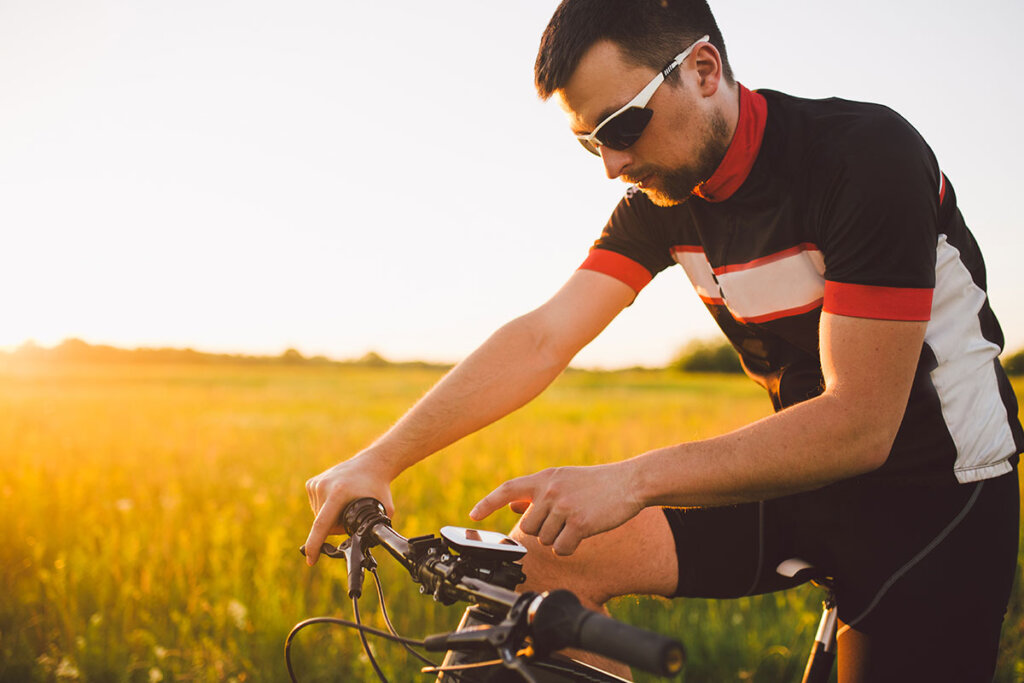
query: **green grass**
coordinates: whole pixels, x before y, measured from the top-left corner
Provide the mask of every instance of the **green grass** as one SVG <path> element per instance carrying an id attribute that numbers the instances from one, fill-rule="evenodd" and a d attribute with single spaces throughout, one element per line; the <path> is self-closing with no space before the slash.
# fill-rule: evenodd
<path id="1" fill-rule="evenodd" d="M 344 563 L 325 561 L 308 570 L 297 551 L 312 521 L 303 486 L 305 479 L 367 445 L 439 377 L 437 371 L 324 367 L 119 365 L 115 366 L 0 367 L 0 683 L 32 681 L 286 681 L 281 649 L 291 625 L 312 615 L 352 616 L 344 592 Z M 432 532 L 445 523 L 466 523 L 471 505 L 501 480 L 552 465 L 607 462 L 670 443 L 717 434 L 767 414 L 770 406 L 762 391 L 744 378 L 642 372 L 605 374 L 575 372 L 565 375 L 540 399 L 496 426 L 468 438 L 401 476 L 393 487 L 399 510 L 395 526 L 406 535 Z M 616 616 L 682 637 L 691 656 L 685 681 L 797 680 L 816 626 L 820 597 L 812 587 L 735 601 L 621 599 L 611 607 Z M 303 681 L 373 679 L 352 633 L 323 625 L 302 633 L 295 646 L 296 667 Z M 421 598 L 393 565 L 381 564 L 391 614 L 401 632 L 416 636 L 452 628 L 461 612 Z M 1024 681 L 1024 597 L 1018 586 L 1004 632 L 999 681 Z M 374 643 L 393 681 L 414 680 L 417 667 L 397 646 Z M 511 527 L 515 517 L 505 510 L 487 521 L 492 528 Z M 370 623 L 380 624 L 372 596 L 362 608 Z"/>

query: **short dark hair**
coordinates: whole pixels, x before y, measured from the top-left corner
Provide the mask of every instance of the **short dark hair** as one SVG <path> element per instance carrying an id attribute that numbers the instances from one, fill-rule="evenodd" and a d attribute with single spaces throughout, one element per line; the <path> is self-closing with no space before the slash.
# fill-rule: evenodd
<path id="1" fill-rule="evenodd" d="M 540 98 L 545 99 L 566 86 L 584 53 L 599 40 L 610 40 L 622 48 L 627 59 L 636 63 L 660 70 L 676 55 L 690 44 L 706 34 L 721 54 L 724 76 L 729 84 L 734 82 L 723 39 L 706 0 L 564 0 L 555 11 L 542 37 L 535 65 L 535 82 Z"/>

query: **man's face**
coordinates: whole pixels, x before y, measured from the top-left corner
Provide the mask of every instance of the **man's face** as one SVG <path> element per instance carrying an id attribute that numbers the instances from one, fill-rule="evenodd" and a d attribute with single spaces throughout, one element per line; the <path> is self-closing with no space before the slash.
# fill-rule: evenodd
<path id="1" fill-rule="evenodd" d="M 599 147 L 608 178 L 621 177 L 626 183 L 635 184 L 658 206 L 668 206 L 687 201 L 694 187 L 709 178 L 724 157 L 730 141 L 725 117 L 708 98 L 701 97 L 697 83 L 700 77 L 694 66 L 695 57 L 691 55 L 670 79 L 659 87 L 646 107 L 655 112 L 637 142 L 621 152 L 605 146 Z M 588 50 L 565 88 L 557 93 L 561 105 L 568 115 L 573 132 L 578 134 L 592 131 L 601 121 L 631 100 L 657 73 L 654 69 L 628 62 L 616 44 L 602 40 Z"/>

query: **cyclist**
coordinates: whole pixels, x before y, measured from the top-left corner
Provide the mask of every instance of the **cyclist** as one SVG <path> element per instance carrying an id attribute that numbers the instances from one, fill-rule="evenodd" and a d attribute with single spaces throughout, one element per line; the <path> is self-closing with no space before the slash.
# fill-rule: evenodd
<path id="1" fill-rule="evenodd" d="M 840 618 L 839 681 L 991 680 L 1017 555 L 1019 502 L 1016 465 L 1024 440 L 1012 391 L 997 359 L 1004 340 L 987 300 L 983 258 L 958 209 L 954 191 L 927 144 L 907 122 L 886 107 L 834 99 L 811 101 L 768 90 L 750 91 L 734 79 L 720 31 L 704 0 L 564 0 L 543 35 L 535 69 L 539 94 L 559 99 L 582 146 L 600 157 L 607 174 L 632 184 L 581 267 L 545 305 L 503 326 L 369 448 L 306 482 L 315 518 L 306 546 L 317 549 L 327 533 L 338 533 L 337 515 L 346 502 L 364 494 L 392 504 L 388 484 L 401 470 L 531 400 L 663 269 L 678 262 L 738 353 L 748 375 L 768 389 L 776 414 L 714 439 L 676 444 L 604 466 L 550 469 L 503 483 L 470 513 L 477 520 L 506 504 L 523 513 L 514 535 L 534 550 L 526 558 L 527 588 L 569 587 L 597 610 L 613 596 L 631 593 L 732 598 L 791 586 L 772 570 L 782 560 L 798 555 L 834 578 Z"/>

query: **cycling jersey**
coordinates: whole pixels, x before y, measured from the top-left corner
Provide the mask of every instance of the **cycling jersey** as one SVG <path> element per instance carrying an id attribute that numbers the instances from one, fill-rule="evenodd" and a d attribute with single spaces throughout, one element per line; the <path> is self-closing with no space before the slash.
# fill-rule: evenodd
<path id="1" fill-rule="evenodd" d="M 638 292 L 659 272 L 676 263 L 682 266 L 696 291 L 739 354 L 746 373 L 767 389 L 777 410 L 821 394 L 824 386 L 818 351 L 819 318 L 822 312 L 866 318 L 928 322 L 925 338 L 907 409 L 887 463 L 867 477 L 974 482 L 1010 473 L 1024 444 L 1015 398 L 997 357 L 1003 347 L 1002 331 L 988 304 L 984 262 L 958 208 L 955 193 L 925 141 L 902 117 L 884 106 L 833 99 L 806 100 L 767 90 L 752 92 L 740 85 L 740 113 L 735 136 L 720 166 L 686 203 L 659 208 L 635 187 L 628 190 L 581 267 L 617 277 Z"/>

